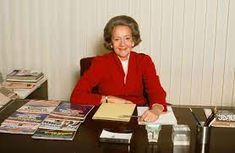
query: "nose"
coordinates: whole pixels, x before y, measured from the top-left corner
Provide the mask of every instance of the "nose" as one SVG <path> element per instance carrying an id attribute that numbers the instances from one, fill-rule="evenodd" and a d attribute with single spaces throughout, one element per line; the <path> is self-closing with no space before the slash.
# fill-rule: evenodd
<path id="1" fill-rule="evenodd" d="M 125 39 L 121 39 L 120 45 L 123 46 L 125 45 Z"/>

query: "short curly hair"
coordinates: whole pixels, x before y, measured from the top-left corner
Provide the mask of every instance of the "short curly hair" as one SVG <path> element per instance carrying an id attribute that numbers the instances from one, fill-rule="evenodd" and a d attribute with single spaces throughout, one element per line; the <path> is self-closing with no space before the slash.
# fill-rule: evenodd
<path id="1" fill-rule="evenodd" d="M 132 18 L 128 16 L 124 15 L 119 15 L 121 16 L 116 16 L 110 19 L 106 25 L 104 29 L 104 36 L 103 34 L 104 40 L 104 45 L 108 50 L 112 50 L 112 32 L 114 28 L 115 27 L 121 25 L 127 26 L 131 29 L 132 33 L 132 38 L 134 42 L 134 47 L 138 45 L 141 41 L 139 27 L 136 21 Z"/>

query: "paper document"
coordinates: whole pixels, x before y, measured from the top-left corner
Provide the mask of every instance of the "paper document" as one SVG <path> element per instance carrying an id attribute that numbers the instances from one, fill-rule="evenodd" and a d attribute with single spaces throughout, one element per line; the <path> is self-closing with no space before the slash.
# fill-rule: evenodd
<path id="1" fill-rule="evenodd" d="M 101 134 L 100 137 L 100 141 L 103 142 L 119 143 L 130 143 L 130 141 L 132 137 L 132 133 L 123 133 L 111 132 L 103 129 Z"/>
<path id="2" fill-rule="evenodd" d="M 206 116 L 206 118 L 208 118 L 212 112 L 212 110 L 208 108 L 209 109 L 205 108 L 204 107 L 204 112 Z"/>
<path id="3" fill-rule="evenodd" d="M 112 132 L 105 130 L 103 130 L 100 136 L 100 138 L 109 138 L 122 139 L 126 139 L 130 140 L 132 136 L 132 133 L 122 133 Z"/>
<path id="4" fill-rule="evenodd" d="M 93 117 L 93 119 L 110 120 L 119 121 L 123 121 L 128 122 L 130 119 L 130 117 L 133 113 L 136 105 L 134 104 L 126 104 L 108 103 L 102 103 L 97 111 Z"/>
<path id="5" fill-rule="evenodd" d="M 159 117 L 157 121 L 153 122 L 154 124 L 169 125 L 177 125 L 177 121 L 175 117 L 174 113 L 171 106 L 167 106 L 167 112 L 162 113 Z M 142 116 L 141 115 L 149 108 L 147 107 L 139 106 L 138 108 L 137 106 L 137 111 L 138 115 Z M 145 124 L 148 122 L 139 122 L 139 124 Z"/>

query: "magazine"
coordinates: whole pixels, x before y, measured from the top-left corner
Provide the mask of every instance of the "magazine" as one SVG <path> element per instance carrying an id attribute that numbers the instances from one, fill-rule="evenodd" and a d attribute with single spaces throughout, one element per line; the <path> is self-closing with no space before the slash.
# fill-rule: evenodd
<path id="1" fill-rule="evenodd" d="M 76 131 L 80 125 L 81 123 L 81 121 L 79 120 L 72 120 L 64 118 L 60 118 L 49 115 L 41 124 L 39 127 L 39 128 L 46 129 L 62 130 L 69 131 Z"/>
<path id="2" fill-rule="evenodd" d="M 60 103 L 59 101 L 47 100 L 31 100 L 28 102 L 16 111 L 19 111 L 17 112 L 33 113 L 48 114 L 52 112 L 59 104 Z"/>
<path id="3" fill-rule="evenodd" d="M 68 103 L 70 102 L 62 101 L 55 109 L 41 124 L 35 133 L 32 137 L 32 138 L 36 139 L 40 139 L 67 140 L 73 140 L 74 137 L 80 125 L 85 119 L 89 112 L 93 109 L 94 105 L 75 105 Z"/>
<path id="4" fill-rule="evenodd" d="M 44 139 L 67 140 L 73 140 L 75 134 L 80 125 L 84 120 L 88 114 L 93 108 L 93 105 L 73 105 L 68 102 L 63 101 L 63 102 L 56 101 L 50 100 L 30 100 L 11 115 L 1 124 L 0 128 L 0 132 L 4 133 L 25 134 L 34 134 L 33 138 L 40 139 Z"/>
<path id="5" fill-rule="evenodd" d="M 74 131 L 69 131 L 59 130 L 45 129 L 41 129 L 39 128 L 32 137 L 32 138 L 37 139 L 41 139 L 56 140 L 73 140 L 74 137 L 77 131 L 78 130 Z"/>
<path id="6" fill-rule="evenodd" d="M 31 100 L 25 104 L 21 107 L 15 112 L 11 115 L 3 122 L 2 123 L 0 127 L 0 132 L 6 133 L 25 134 L 33 134 L 39 126 L 40 124 L 48 115 L 50 113 L 58 106 L 60 102 L 59 101 L 49 100 Z"/>
<path id="7" fill-rule="evenodd" d="M 32 106 L 22 106 L 21 108 L 17 110 L 18 112 L 33 113 L 39 113 L 48 114 L 53 111 L 54 108 L 52 107 L 46 107 Z"/>
<path id="8" fill-rule="evenodd" d="M 41 114 L 29 113 L 19 112 L 18 111 L 14 112 L 11 116 L 10 115 L 8 119 L 20 121 L 32 122 L 37 123 L 41 123 L 47 116 L 47 114 Z"/>
<path id="9" fill-rule="evenodd" d="M 9 133 L 16 134 L 14 133 L 21 134 L 33 134 L 37 129 L 40 124 L 39 123 L 29 122 L 19 121 L 6 119 L 1 125 L 0 128 L 0 132 L 5 133 Z"/>
<path id="10" fill-rule="evenodd" d="M 24 82 L 11 82 L 7 81 L 9 82 L 5 82 L 4 81 L 3 86 L 9 89 L 31 89 L 36 86 L 36 83 Z"/>
<path id="11" fill-rule="evenodd" d="M 80 104 L 75 105 L 68 102 L 62 101 L 59 105 L 52 113 L 54 115 L 61 116 L 61 114 L 64 118 L 77 119 L 81 119 L 85 120 L 86 117 L 92 109 L 93 109 L 94 105 L 78 105 Z"/>
<path id="12" fill-rule="evenodd" d="M 56 100 L 31 100 L 24 105 L 27 105 L 36 106 L 51 107 L 57 107 L 60 103 L 60 101 Z"/>
<path id="13" fill-rule="evenodd" d="M 22 82 L 20 81 L 25 82 L 36 82 L 41 79 L 43 78 L 44 74 L 41 72 L 29 70 L 14 70 L 6 76 L 6 81 L 18 81 Z"/>

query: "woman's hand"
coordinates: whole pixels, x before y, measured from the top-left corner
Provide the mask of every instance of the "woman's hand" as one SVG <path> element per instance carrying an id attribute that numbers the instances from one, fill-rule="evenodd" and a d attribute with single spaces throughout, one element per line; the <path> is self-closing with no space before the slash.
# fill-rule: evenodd
<path id="1" fill-rule="evenodd" d="M 113 96 L 107 96 L 107 102 L 110 103 L 118 103 L 127 104 L 131 104 L 134 103 L 128 100 Z M 105 96 L 102 96 L 101 102 L 106 102 L 106 100 Z"/>
<path id="2" fill-rule="evenodd" d="M 152 109 L 146 110 L 143 114 L 139 119 L 140 122 L 153 122 L 157 120 L 162 112 L 163 112 L 163 108 L 164 109 L 162 105 L 158 104 L 154 104 L 152 107 Z"/>

